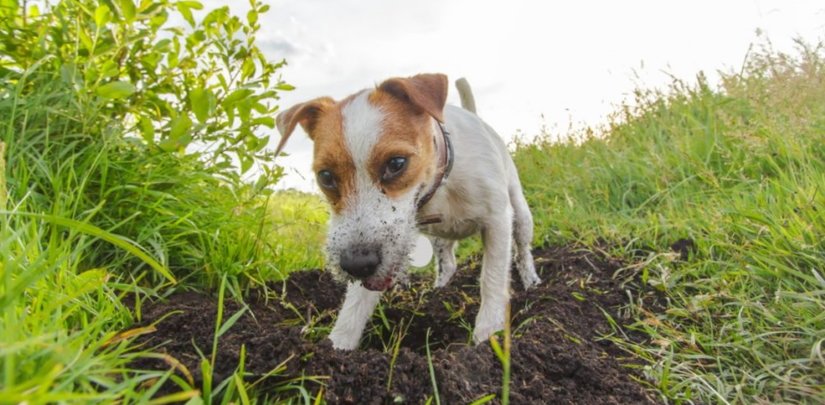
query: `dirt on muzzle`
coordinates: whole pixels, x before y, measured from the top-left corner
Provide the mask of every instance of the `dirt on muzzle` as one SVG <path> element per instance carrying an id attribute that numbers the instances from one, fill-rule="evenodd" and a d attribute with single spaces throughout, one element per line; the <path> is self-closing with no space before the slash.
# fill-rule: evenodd
<path id="1" fill-rule="evenodd" d="M 225 380 L 236 370 L 243 346 L 246 352 L 245 370 L 254 381 L 284 362 L 286 368 L 255 388 L 275 396 L 280 383 L 296 377 L 319 376 L 303 380 L 304 387 L 314 394 L 322 390 L 326 403 L 341 404 L 424 403 L 435 394 L 430 372 L 431 362 L 441 403 L 449 404 L 468 403 L 493 393 L 499 402 L 502 385 L 502 366 L 488 342 L 472 345 L 472 327 L 479 305 L 479 260 L 472 260 L 460 268 L 448 287 L 433 289 L 433 274 L 411 275 L 407 286 L 397 286 L 386 292 L 365 333 L 360 350 L 338 351 L 325 339 L 346 289 L 327 273 L 316 270 L 293 273 L 286 281 L 271 284 L 269 297 L 253 293 L 247 300 L 248 310 L 218 341 L 213 381 Z M 511 303 L 512 331 L 510 403 L 518 404 L 534 403 L 625 404 L 657 403 L 656 394 L 640 382 L 644 380 L 639 370 L 643 363 L 613 342 L 612 337 L 641 341 L 645 337 L 623 328 L 629 322 L 622 309 L 630 292 L 637 304 L 659 309 L 659 297 L 654 291 L 643 292 L 633 280 L 616 280 L 613 274 L 625 264 L 599 253 L 572 247 L 550 247 L 533 252 L 542 283 L 529 291 L 522 290 L 515 273 Z M 163 301 L 144 305 L 141 325 L 155 324 L 158 331 L 139 337 L 137 342 L 170 356 L 188 369 L 197 388 L 202 380 L 199 351 L 210 358 L 218 303 L 214 297 L 193 293 L 179 293 Z M 172 369 L 169 363 L 153 358 L 142 358 L 132 364 L 135 368 L 165 370 Z M 232 301 L 224 308 L 224 321 L 243 306 Z M 167 393 L 180 390 L 168 382 L 159 391 Z"/>

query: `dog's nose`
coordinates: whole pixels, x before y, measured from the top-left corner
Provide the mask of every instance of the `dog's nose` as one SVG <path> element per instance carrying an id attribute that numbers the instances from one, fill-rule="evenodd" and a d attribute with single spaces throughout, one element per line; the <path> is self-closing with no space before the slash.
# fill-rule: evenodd
<path id="1" fill-rule="evenodd" d="M 356 246 L 343 252 L 340 258 L 340 265 L 343 270 L 353 276 L 362 279 L 373 275 L 376 271 L 380 262 L 380 257 L 378 249 L 362 246 Z"/>

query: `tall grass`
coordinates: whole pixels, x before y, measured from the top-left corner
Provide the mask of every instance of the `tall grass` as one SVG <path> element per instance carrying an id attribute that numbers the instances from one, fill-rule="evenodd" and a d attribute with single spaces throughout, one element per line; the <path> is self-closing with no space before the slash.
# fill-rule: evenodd
<path id="1" fill-rule="evenodd" d="M 592 131 L 573 140 L 519 145 L 515 156 L 536 220 L 537 239 L 542 243 L 613 243 L 614 254 L 632 256 L 641 248 L 655 251 L 642 264 L 625 270 L 637 270 L 648 284 L 666 294 L 668 307 L 659 315 L 641 306 L 632 308 L 637 319 L 634 327 L 650 335 L 652 344 L 633 348 L 653 364 L 646 371 L 666 398 L 678 401 L 745 403 L 781 401 L 820 403 L 825 401 L 825 272 L 825 64 L 824 47 L 799 44 L 799 55 L 783 55 L 764 47 L 750 55 L 741 72 L 724 73 L 720 88 L 712 89 L 700 74 L 695 85 L 676 80 L 668 92 L 638 91 L 634 105 L 625 107 L 599 137 Z M 669 245 L 685 237 L 694 241 L 697 248 L 685 262 L 669 251 Z"/>
<path id="2" fill-rule="evenodd" d="M 266 181 L 249 184 L 223 178 L 201 154 L 161 150 L 135 132 L 134 123 L 113 112 L 124 105 L 92 88 L 102 56 L 94 61 L 80 42 L 62 42 L 54 38 L 70 33 L 44 23 L 42 31 L 36 29 L 34 13 L 26 23 L 16 9 L 3 2 L 0 45 L 0 402 L 37 403 L 142 402 L 153 394 L 151 380 L 172 378 L 171 373 L 129 370 L 129 362 L 138 355 L 125 331 L 139 318 L 142 299 L 168 294 L 179 288 L 210 290 L 222 286 L 238 297 L 245 288 L 283 276 L 288 270 L 318 265 L 320 253 L 293 255 L 290 247 L 301 241 L 278 230 L 282 220 L 269 215 L 279 200 L 265 189 Z M 71 29 L 81 29 L 92 17 L 98 25 L 94 30 L 101 38 L 118 30 L 102 23 L 113 18 L 112 11 L 102 5 L 90 15 L 71 15 L 92 2 L 65 2 L 59 21 L 77 22 Z M 28 57 L 44 49 L 24 49 L 33 44 L 45 48 L 58 44 L 63 57 L 44 56 L 31 62 Z M 141 12 L 158 14 L 162 4 L 140 3 Z M 151 101 L 137 99 L 126 107 L 151 109 Z M 323 230 L 315 228 L 302 232 L 306 241 L 316 237 Z M 296 219 L 301 213 L 298 195 L 292 197 Z M 117 4 L 125 10 L 131 2 L 124 1 Z M 191 389 L 178 399 L 195 395 Z M 307 198 L 309 205 L 318 198 Z"/>
<path id="3" fill-rule="evenodd" d="M 183 284 L 205 290 L 227 279 L 236 295 L 246 286 L 281 277 L 289 270 L 320 265 L 320 252 L 311 244 L 323 234 L 322 226 L 296 232 L 293 225 L 304 215 L 318 223 L 326 214 L 316 209 L 318 198 L 293 195 L 281 205 L 277 194 L 270 197 L 252 192 L 250 187 L 233 188 L 201 169 L 198 161 L 153 156 L 122 134 L 119 124 L 97 114 L 89 105 L 79 102 L 70 89 L 60 88 L 56 80 L 51 87 L 35 86 L 35 91 L 19 96 L 26 82 L 17 83 L 0 102 L 3 146 L 0 196 L 0 310 L 3 316 L 0 325 L 0 397 L 3 401 L 41 403 L 65 401 L 83 402 L 145 399 L 149 392 L 136 387 L 165 373 L 132 373 L 127 364 L 135 356 L 126 339 L 118 339 L 118 333 L 132 325 L 137 315 L 121 303 L 125 295 L 153 296 L 170 292 L 169 279 L 146 261 L 108 241 L 121 241 L 171 270 Z M 31 75 L 43 75 L 39 80 L 53 79 L 46 72 L 32 71 Z M 280 217 L 268 215 L 275 210 L 283 213 Z"/>

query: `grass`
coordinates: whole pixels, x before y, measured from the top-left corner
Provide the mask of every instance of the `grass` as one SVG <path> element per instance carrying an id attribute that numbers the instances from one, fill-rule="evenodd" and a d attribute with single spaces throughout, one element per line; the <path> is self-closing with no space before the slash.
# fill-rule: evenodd
<path id="1" fill-rule="evenodd" d="M 0 403 L 78 403 L 147 402 L 153 394 L 151 380 L 175 380 L 185 390 L 176 397 L 155 398 L 156 402 L 202 395 L 202 387 L 193 387 L 172 373 L 131 370 L 130 361 L 149 354 L 133 345 L 129 330 L 140 319 L 141 303 L 183 289 L 220 290 L 239 298 L 248 289 L 282 277 L 293 269 L 319 266 L 321 256 L 308 246 L 322 234 L 323 228 L 294 231 L 294 224 L 303 214 L 312 223 L 323 221 L 325 214 L 317 210 L 319 198 L 295 194 L 275 208 L 270 199 L 286 200 L 247 184 L 233 185 L 216 176 L 194 155 L 152 152 L 121 123 L 105 114 L 109 101 L 93 97 L 49 63 L 36 63 L 15 75 L 3 69 L 0 86 L 0 234 Z M 244 372 L 242 366 L 229 380 L 213 382 L 212 395 L 221 388 L 221 400 L 242 402 L 250 387 L 238 383 Z M 300 381 L 287 381 L 281 388 L 289 399 L 300 386 Z M 134 302 L 134 310 L 123 303 Z"/>
<path id="2" fill-rule="evenodd" d="M 595 245 L 609 242 L 615 255 L 631 258 L 638 248 L 656 251 L 640 265 L 629 269 L 667 296 L 667 310 L 659 314 L 640 306 L 631 308 L 637 320 L 634 327 L 651 336 L 652 345 L 630 347 L 651 363 L 645 371 L 666 399 L 704 403 L 754 403 L 780 400 L 793 403 L 820 403 L 825 401 L 825 278 L 825 94 L 825 59 L 822 46 L 799 45 L 799 55 L 788 56 L 765 49 L 752 53 L 742 71 L 724 74 L 720 89 L 712 89 L 700 75 L 696 84 L 675 81 L 668 92 L 638 91 L 634 105 L 623 108 L 603 130 L 582 132 L 572 140 L 556 142 L 545 139 L 517 145 L 515 157 L 535 217 L 538 243 Z M 668 246 L 684 237 L 694 241 L 697 247 L 687 262 L 676 261 Z"/>
<path id="3" fill-rule="evenodd" d="M 271 225 L 266 239 L 274 244 L 275 260 L 276 268 L 284 270 L 284 274 L 291 270 L 323 267 L 323 246 L 326 234 L 326 225 L 328 218 L 328 207 L 321 197 L 317 195 L 291 191 L 283 191 L 275 194 L 271 197 L 268 204 L 267 218 Z"/>

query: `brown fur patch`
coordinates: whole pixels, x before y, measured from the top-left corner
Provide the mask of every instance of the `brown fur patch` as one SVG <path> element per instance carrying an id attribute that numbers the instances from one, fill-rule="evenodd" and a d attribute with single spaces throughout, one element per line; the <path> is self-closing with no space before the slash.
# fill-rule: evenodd
<path id="1" fill-rule="evenodd" d="M 276 119 L 278 129 L 282 136 L 280 141 L 276 148 L 275 155 L 279 154 L 285 145 L 297 125 L 300 124 L 311 139 L 313 138 L 313 130 L 318 118 L 325 110 L 335 106 L 335 101 L 328 97 L 321 97 L 310 101 L 298 104 L 285 111 L 281 112 Z"/>
<path id="2" fill-rule="evenodd" d="M 411 105 L 384 91 L 379 89 L 369 94 L 369 101 L 380 108 L 386 114 L 383 131 L 369 158 L 368 166 L 371 178 L 381 187 L 383 192 L 392 198 L 396 198 L 407 193 L 433 175 L 434 167 L 434 149 L 432 133 L 432 121 L 430 116 L 417 110 Z M 391 158 L 400 156 L 408 158 L 406 170 L 399 176 L 385 183 L 380 181 L 387 163 Z"/>
<path id="3" fill-rule="evenodd" d="M 443 110 L 446 102 L 448 90 L 448 83 L 447 76 L 442 74 L 420 74 L 407 78 L 392 78 L 385 81 L 378 86 L 379 90 L 388 93 L 435 118 L 440 122 L 444 122 L 443 115 Z"/>
<path id="4" fill-rule="evenodd" d="M 343 133 L 343 117 L 340 109 L 344 103 L 340 102 L 319 116 L 311 135 L 314 141 L 313 173 L 317 173 L 322 170 L 329 170 L 335 176 L 337 184 L 337 190 L 329 190 L 319 184 L 320 188 L 324 193 L 332 206 L 333 211 L 340 214 L 351 196 L 355 191 L 355 166 L 346 144 Z"/>

